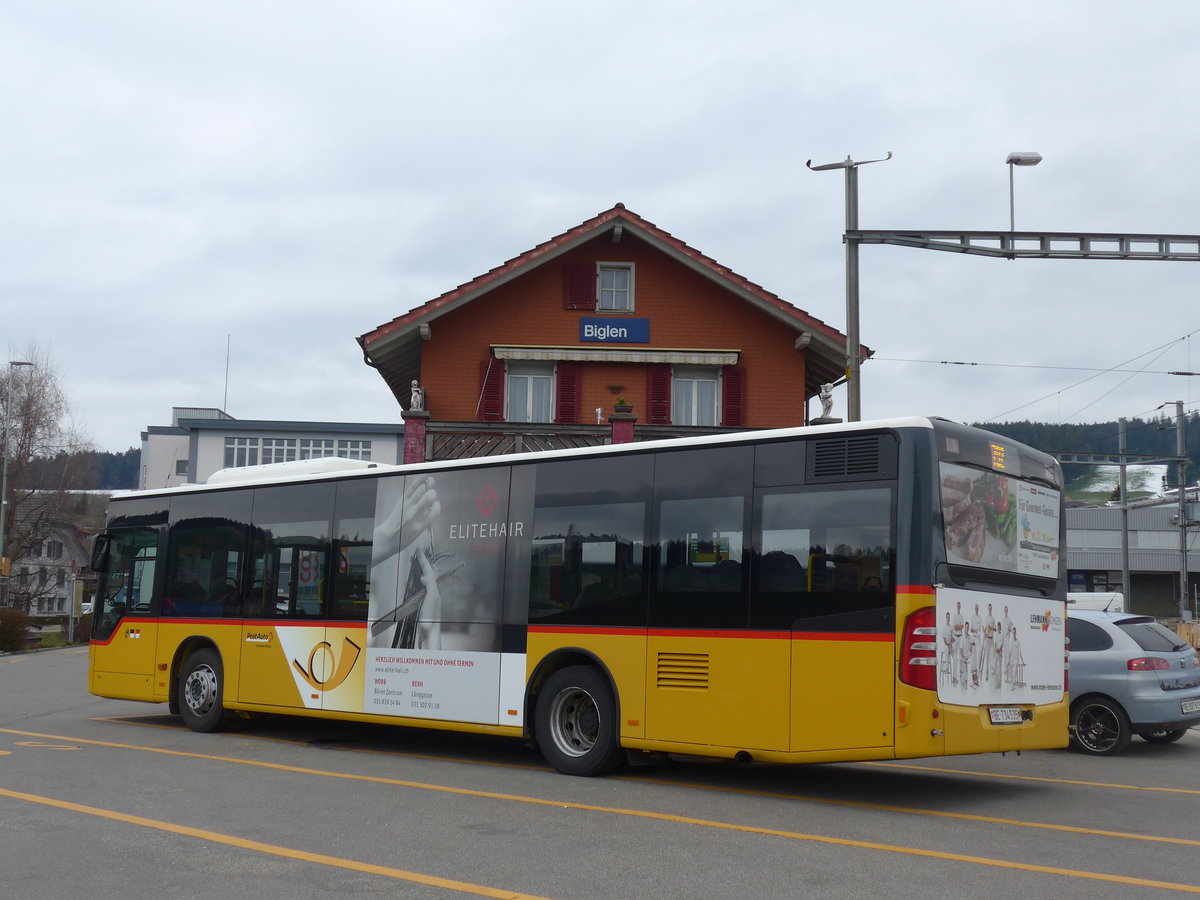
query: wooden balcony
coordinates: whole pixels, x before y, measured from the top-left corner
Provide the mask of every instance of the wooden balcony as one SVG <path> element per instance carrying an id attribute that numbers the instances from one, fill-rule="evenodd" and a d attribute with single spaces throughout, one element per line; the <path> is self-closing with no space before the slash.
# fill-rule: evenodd
<path id="1" fill-rule="evenodd" d="M 606 445 L 613 443 L 613 427 L 607 424 L 505 423 L 458 422 L 429 420 L 426 425 L 426 460 L 445 460 Z M 634 425 L 634 441 L 638 442 L 704 435 L 733 433 L 756 430 L 745 428 L 693 427 L 658 425 Z"/>

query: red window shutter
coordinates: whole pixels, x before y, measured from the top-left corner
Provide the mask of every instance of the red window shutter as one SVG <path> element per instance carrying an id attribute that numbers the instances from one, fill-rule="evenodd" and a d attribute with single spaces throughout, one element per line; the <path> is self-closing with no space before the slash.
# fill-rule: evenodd
<path id="1" fill-rule="evenodd" d="M 576 423 L 580 421 L 581 398 L 580 394 L 581 380 L 581 366 L 577 363 L 561 362 L 557 364 L 556 377 L 556 423 Z"/>
<path id="2" fill-rule="evenodd" d="M 745 426 L 746 422 L 747 391 L 746 386 L 747 377 L 745 368 L 738 366 L 728 366 L 722 372 L 722 425 L 726 427 L 736 427 Z"/>
<path id="3" fill-rule="evenodd" d="M 648 424 L 671 424 L 671 366 L 664 364 L 652 364 L 647 367 Z"/>
<path id="4" fill-rule="evenodd" d="M 482 421 L 503 421 L 505 371 L 503 362 L 494 358 L 480 362 L 480 399 L 477 409 L 477 420 Z"/>
<path id="5" fill-rule="evenodd" d="M 594 311 L 596 307 L 596 275 L 594 266 L 590 264 L 571 263 L 563 266 L 564 309 L 569 309 Z"/>

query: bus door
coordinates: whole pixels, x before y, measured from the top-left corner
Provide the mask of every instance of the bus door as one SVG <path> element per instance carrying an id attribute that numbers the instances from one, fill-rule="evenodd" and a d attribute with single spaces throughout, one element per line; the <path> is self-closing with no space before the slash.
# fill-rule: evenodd
<path id="1" fill-rule="evenodd" d="M 241 663 L 239 669 L 238 698 L 241 702 L 291 708 L 302 707 L 322 709 L 325 687 L 337 666 L 326 635 L 326 610 L 330 552 L 330 531 L 335 487 L 333 483 L 260 487 L 254 491 L 249 572 L 250 587 L 241 630 Z"/>
<path id="2" fill-rule="evenodd" d="M 646 682 L 646 735 L 650 740 L 752 749 L 786 750 L 789 640 L 786 632 L 749 629 L 747 553 L 744 542 L 748 493 L 721 496 L 663 498 L 657 508 L 659 557 L 651 593 Z M 719 491 L 738 487 L 725 477 L 694 478 L 692 485 L 713 486 Z"/>
<path id="3" fill-rule="evenodd" d="M 786 628 L 790 636 L 790 750 L 798 752 L 891 746 L 893 742 L 894 692 L 894 592 L 890 486 L 841 485 L 818 488 L 781 487 L 758 491 L 754 502 L 758 542 L 752 600 L 753 618 L 762 625 Z"/>
<path id="4" fill-rule="evenodd" d="M 152 693 L 157 635 L 156 620 L 151 617 L 154 590 L 159 530 L 153 527 L 112 528 L 109 534 L 99 537 L 93 565 L 102 573 L 93 607 L 93 679 L 107 691 L 106 696 L 128 696 L 134 699 L 148 699 Z"/>

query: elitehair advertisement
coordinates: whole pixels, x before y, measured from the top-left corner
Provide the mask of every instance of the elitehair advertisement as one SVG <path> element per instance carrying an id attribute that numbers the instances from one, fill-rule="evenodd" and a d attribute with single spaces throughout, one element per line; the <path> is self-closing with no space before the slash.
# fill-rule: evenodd
<path id="1" fill-rule="evenodd" d="M 1046 704 L 1060 701 L 1064 692 L 1064 666 L 1065 616 L 1063 602 L 944 587 L 937 590 L 937 623 L 938 699 L 945 703 L 966 705 L 1011 704 Z"/>
<path id="2" fill-rule="evenodd" d="M 996 473 L 942 462 L 940 487 L 947 558 L 950 563 L 1055 578 L 1059 569 L 1060 495 L 1058 491 Z"/>
<path id="3" fill-rule="evenodd" d="M 525 537 L 529 523 L 508 519 L 509 473 L 507 467 L 384 478 L 379 481 L 371 576 L 363 711 L 393 715 L 495 724 L 519 724 L 524 680 L 524 654 L 501 654 L 502 599 L 506 541 Z"/>

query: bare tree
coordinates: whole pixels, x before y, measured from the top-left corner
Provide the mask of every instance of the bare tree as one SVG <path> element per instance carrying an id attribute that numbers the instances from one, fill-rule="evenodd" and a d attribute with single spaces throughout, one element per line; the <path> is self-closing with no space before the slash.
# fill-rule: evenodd
<path id="1" fill-rule="evenodd" d="M 21 559 L 40 557 L 56 529 L 74 528 L 74 506 L 68 488 L 82 485 L 79 467 L 86 465 L 91 443 L 72 421 L 68 399 L 48 353 L 35 343 L 10 359 L 33 363 L 28 366 L 15 366 L 5 372 L 0 384 L 7 424 L 7 501 L 4 506 L 4 555 L 14 562 L 4 598 L 5 605 L 28 611 L 44 595 L 49 594 L 54 586 L 35 569 L 31 577 L 19 575 Z"/>

